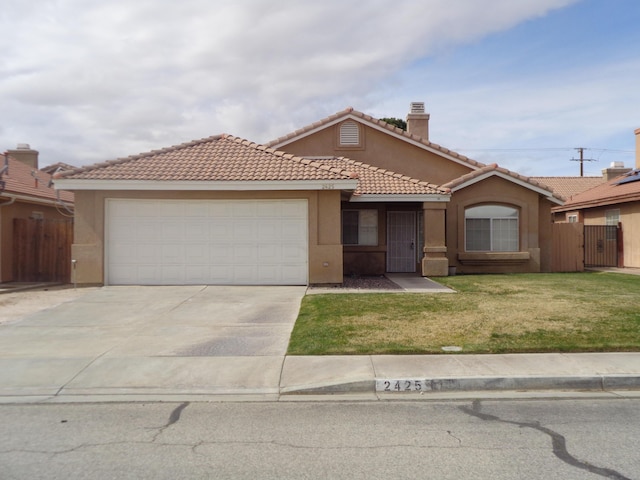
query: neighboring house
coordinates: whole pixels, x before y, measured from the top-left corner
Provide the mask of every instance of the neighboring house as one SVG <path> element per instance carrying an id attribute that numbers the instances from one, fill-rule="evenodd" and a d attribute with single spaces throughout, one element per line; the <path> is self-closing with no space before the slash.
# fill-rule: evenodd
<path id="1" fill-rule="evenodd" d="M 549 187 L 557 194 L 566 199 L 568 199 L 577 194 L 590 189 L 603 183 L 608 180 L 603 176 L 574 177 L 568 176 L 566 177 L 531 177 L 531 179 Z"/>
<path id="2" fill-rule="evenodd" d="M 381 274 L 388 272 L 417 272 L 425 276 L 446 276 L 453 266 L 461 272 L 549 272 L 551 259 L 551 206 L 563 204 L 563 199 L 541 183 L 494 165 L 484 165 L 428 141 L 428 115 L 421 104 L 413 104 L 408 119 L 408 133 L 350 108 L 263 146 L 227 135 L 223 135 L 56 174 L 56 187 L 76 192 L 75 243 L 73 247 L 78 283 L 137 284 L 341 284 L 344 275 Z"/>
<path id="3" fill-rule="evenodd" d="M 621 264 L 626 267 L 640 267 L 640 128 L 635 131 L 636 137 L 636 168 L 584 192 L 574 196 L 563 205 L 552 209 L 557 220 L 571 222 L 580 222 L 586 225 L 621 225 L 623 242 L 622 246 L 623 258 Z"/>
<path id="4" fill-rule="evenodd" d="M 16 277 L 17 266 L 16 262 L 30 260 L 20 258 L 16 253 L 21 246 L 14 243 L 15 235 L 14 226 L 17 220 L 27 219 L 48 221 L 53 220 L 70 220 L 73 215 L 71 211 L 74 200 L 73 194 L 65 191 L 57 191 L 53 188 L 51 175 L 38 169 L 38 152 L 30 149 L 28 145 L 19 145 L 17 149 L 7 151 L 0 160 L 0 282 L 23 280 Z M 36 257 L 40 252 L 26 252 Z"/>

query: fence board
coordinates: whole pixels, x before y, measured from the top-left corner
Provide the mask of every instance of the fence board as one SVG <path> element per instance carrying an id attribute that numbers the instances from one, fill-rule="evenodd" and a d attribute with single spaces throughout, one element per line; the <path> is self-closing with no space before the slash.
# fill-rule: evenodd
<path id="1" fill-rule="evenodd" d="M 14 231 L 14 250 L 13 273 L 14 281 L 25 282 L 59 282 L 66 283 L 70 282 L 71 272 L 71 246 L 73 239 L 73 222 L 68 220 L 19 219 L 13 219 Z"/>
<path id="2" fill-rule="evenodd" d="M 552 254 L 552 272 L 579 272 L 584 271 L 584 225 L 581 223 L 554 223 L 552 226 L 552 237 L 553 241 Z"/>

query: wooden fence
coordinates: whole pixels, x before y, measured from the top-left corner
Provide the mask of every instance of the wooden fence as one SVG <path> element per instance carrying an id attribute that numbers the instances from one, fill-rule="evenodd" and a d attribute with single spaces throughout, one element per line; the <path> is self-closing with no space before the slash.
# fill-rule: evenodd
<path id="1" fill-rule="evenodd" d="M 73 239 L 73 220 L 17 219 L 13 219 L 14 230 L 13 247 L 14 256 L 13 261 L 13 275 L 14 281 L 23 282 L 56 282 L 69 283 L 71 276 L 71 246 Z"/>
<path id="2" fill-rule="evenodd" d="M 552 252 L 552 272 L 579 272 L 584 271 L 584 260 L 585 256 L 584 247 L 584 225 L 581 223 L 553 223 L 552 228 L 553 249 Z"/>

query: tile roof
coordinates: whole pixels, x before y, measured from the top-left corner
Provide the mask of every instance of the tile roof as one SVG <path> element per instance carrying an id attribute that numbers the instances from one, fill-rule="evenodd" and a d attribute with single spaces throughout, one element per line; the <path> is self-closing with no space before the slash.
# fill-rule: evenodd
<path id="1" fill-rule="evenodd" d="M 552 209 L 555 211 L 565 211 L 611 205 L 622 203 L 640 201 L 640 168 L 627 173 L 574 196 L 562 206 Z M 619 184 L 617 183 L 624 179 L 628 179 L 634 175 L 639 177 L 638 180 Z"/>
<path id="2" fill-rule="evenodd" d="M 316 161 L 299 157 L 279 151 L 230 135 L 222 134 L 162 149 L 58 173 L 55 178 L 86 180 L 185 181 L 271 181 L 304 180 L 337 180 L 354 178 L 353 173 L 340 168 L 323 165 Z"/>
<path id="3" fill-rule="evenodd" d="M 325 158 L 313 157 L 313 159 L 325 165 L 344 170 L 349 171 L 356 175 L 358 179 L 358 186 L 354 193 L 355 196 L 366 195 L 446 195 L 450 194 L 450 190 L 446 188 L 403 175 L 399 173 L 387 170 L 343 157 L 327 157 Z"/>
<path id="4" fill-rule="evenodd" d="M 8 157 L 8 170 L 0 176 L 0 180 L 5 182 L 4 189 L 0 191 L 0 195 L 16 195 L 28 197 L 32 197 L 39 200 L 58 200 L 58 192 L 50 184 L 52 176 L 44 171 L 36 170 L 29 166 L 11 157 Z M 59 198 L 65 202 L 69 203 L 73 203 L 74 199 L 73 193 L 66 191 L 60 191 Z M 0 160 L 0 168 L 4 168 L 4 160 Z"/>
<path id="5" fill-rule="evenodd" d="M 532 179 L 551 188 L 553 191 L 567 199 L 568 199 L 577 194 L 590 189 L 605 182 L 605 179 L 601 176 L 592 176 L 588 177 L 529 177 Z"/>
<path id="6" fill-rule="evenodd" d="M 362 120 L 368 123 L 379 126 L 386 130 L 407 140 L 411 140 L 419 143 L 426 147 L 446 155 L 453 157 L 462 162 L 467 164 L 472 168 L 483 168 L 485 164 L 471 159 L 465 156 L 422 138 L 418 136 L 407 132 L 384 121 L 355 110 L 351 107 L 341 111 L 267 143 L 266 145 L 270 147 L 281 146 L 299 137 L 318 129 L 335 123 L 343 118 L 354 117 Z"/>
<path id="7" fill-rule="evenodd" d="M 500 173 L 511 178 L 525 183 L 548 192 L 549 196 L 560 202 L 564 202 L 565 198 L 555 192 L 548 186 L 535 180 L 532 178 L 524 176 L 499 166 L 494 163 L 485 166 L 478 170 L 473 171 L 449 182 L 443 185 L 444 188 L 454 189 L 459 186 L 461 186 L 477 178 L 494 173 Z"/>

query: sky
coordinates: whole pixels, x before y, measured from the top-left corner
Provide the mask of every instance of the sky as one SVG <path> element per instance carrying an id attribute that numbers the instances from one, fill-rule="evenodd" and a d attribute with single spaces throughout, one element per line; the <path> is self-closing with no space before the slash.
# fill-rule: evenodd
<path id="1" fill-rule="evenodd" d="M 640 3 L 636 0 L 236 0 L 98 0 L 2 0 L 0 15 L 0 152 L 24 142 L 40 152 L 40 166 L 61 162 L 78 166 L 132 155 L 222 133 L 264 143 L 350 107 L 375 117 L 406 118 L 411 101 L 423 101 L 430 116 L 430 141 L 485 163 L 493 163 L 528 176 L 580 175 L 578 147 L 585 148 L 584 175 L 598 175 L 614 161 L 635 165 L 635 129 L 640 128 Z"/>

